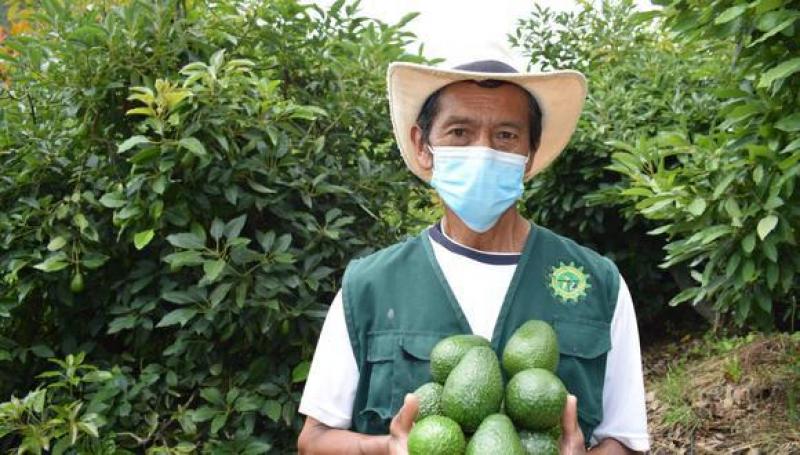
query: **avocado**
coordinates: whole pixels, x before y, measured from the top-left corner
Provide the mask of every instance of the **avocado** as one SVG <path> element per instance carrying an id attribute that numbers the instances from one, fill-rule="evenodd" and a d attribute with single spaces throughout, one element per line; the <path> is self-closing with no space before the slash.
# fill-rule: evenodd
<path id="1" fill-rule="evenodd" d="M 525 451 L 522 444 L 519 436 L 510 419 L 506 416 L 502 414 L 494 414 L 485 418 L 478 428 L 467 446 L 465 455 L 525 455 Z"/>
<path id="2" fill-rule="evenodd" d="M 442 410 L 444 414 L 459 423 L 464 431 L 468 433 L 474 432 L 483 420 L 487 416 L 498 412 L 503 398 L 503 381 L 502 374 L 497 356 L 491 348 L 483 346 L 471 348 L 452 371 L 444 385 L 442 395 Z"/>
<path id="3" fill-rule="evenodd" d="M 502 364 L 509 377 L 513 377 L 516 373 L 529 368 L 540 368 L 555 372 L 559 358 L 559 351 L 557 337 L 555 331 L 548 323 L 538 320 L 529 320 L 517 329 L 512 335 L 507 342 L 502 355 Z"/>
<path id="4" fill-rule="evenodd" d="M 524 430 L 519 433 L 520 439 L 527 455 L 559 455 L 559 441 L 552 435 L 552 431 L 540 432 L 532 432 Z"/>
<path id="5" fill-rule="evenodd" d="M 415 420 L 418 421 L 426 417 L 433 415 L 442 415 L 441 405 L 442 385 L 434 382 L 429 382 L 421 386 L 412 393 L 419 398 L 419 411 Z"/>
<path id="6" fill-rule="evenodd" d="M 460 334 L 447 337 L 439 341 L 432 350 L 430 356 L 430 364 L 431 374 L 435 382 L 444 384 L 448 376 L 452 370 L 466 353 L 470 348 L 478 346 L 482 346 L 491 347 L 490 342 L 481 336 Z"/>
<path id="7" fill-rule="evenodd" d="M 456 422 L 446 417 L 434 415 L 425 418 L 416 423 L 409 434 L 407 444 L 409 455 L 461 455 L 465 451 L 466 444 L 463 432 Z"/>
<path id="8" fill-rule="evenodd" d="M 559 424 L 567 398 L 567 391 L 560 379 L 548 370 L 537 368 L 530 368 L 517 373 L 508 383 L 505 394 L 505 405 L 506 411 L 518 428 L 539 431 L 543 431 Z"/>

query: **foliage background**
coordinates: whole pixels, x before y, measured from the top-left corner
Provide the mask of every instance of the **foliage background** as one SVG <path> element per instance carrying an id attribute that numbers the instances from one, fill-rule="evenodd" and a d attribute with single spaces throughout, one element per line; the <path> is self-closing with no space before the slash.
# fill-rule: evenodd
<path id="1" fill-rule="evenodd" d="M 356 16 L 355 6 L 339 3 L 327 12 L 291 1 L 215 3 L 144 0 L 82 8 L 55 0 L 45 2 L 28 17 L 33 31 L 4 41 L 7 83 L 0 102 L 0 276 L 0 397 L 21 396 L 0 406 L 0 447 L 39 452 L 44 449 L 90 451 L 254 453 L 292 450 L 300 422 L 296 408 L 320 325 L 347 260 L 398 238 L 414 221 L 402 207 L 414 193 L 407 191 L 407 174 L 390 153 L 391 142 L 382 69 L 393 60 L 422 61 L 404 50 L 411 37 L 401 27 Z"/>
<path id="2" fill-rule="evenodd" d="M 384 69 L 391 60 L 425 61 L 406 50 L 414 38 L 399 24 L 390 25 L 358 16 L 356 5 L 337 2 L 328 12 L 290 0 L 264 2 L 179 0 L 81 1 L 46 0 L 35 6 L 21 0 L 8 4 L 9 26 L 0 47 L 0 382 L 0 451 L 71 453 L 239 453 L 292 452 L 301 421 L 296 409 L 320 325 L 347 261 L 419 230 L 440 213 L 430 191 L 408 176 L 394 150 L 385 99 Z M 660 14 L 634 14 L 630 0 L 587 3 L 574 14 L 537 9 L 510 34 L 511 42 L 529 54 L 533 67 L 573 67 L 587 74 L 591 94 L 576 134 L 563 157 L 527 189 L 520 209 L 539 222 L 615 258 L 632 289 L 644 328 L 658 327 L 686 317 L 666 304 L 708 309 L 720 327 L 794 330 L 797 319 L 795 234 L 798 213 L 794 184 L 800 158 L 798 92 L 797 1 L 774 0 L 667 3 Z"/>

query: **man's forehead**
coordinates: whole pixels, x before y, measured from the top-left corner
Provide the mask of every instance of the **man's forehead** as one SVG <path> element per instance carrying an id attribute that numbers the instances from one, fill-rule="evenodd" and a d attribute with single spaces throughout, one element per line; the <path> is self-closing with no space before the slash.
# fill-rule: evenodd
<path id="1" fill-rule="evenodd" d="M 505 114 L 511 116 L 523 115 L 527 118 L 528 110 L 529 95 L 526 90 L 512 83 L 501 83 L 488 86 L 481 86 L 477 81 L 459 81 L 446 86 L 441 92 L 439 102 L 439 116 L 444 117 L 494 113 L 492 114 Z"/>

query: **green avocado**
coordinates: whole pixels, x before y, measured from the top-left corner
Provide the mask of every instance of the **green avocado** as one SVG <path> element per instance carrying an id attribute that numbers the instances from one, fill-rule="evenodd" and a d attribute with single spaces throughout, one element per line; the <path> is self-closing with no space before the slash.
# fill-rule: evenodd
<path id="1" fill-rule="evenodd" d="M 517 373 L 508 383 L 505 394 L 505 409 L 518 428 L 537 431 L 544 431 L 559 424 L 561 419 L 567 396 L 566 388 L 558 377 L 548 370 L 537 368 L 532 368 Z"/>
<path id="2" fill-rule="evenodd" d="M 434 415 L 425 418 L 416 423 L 409 434 L 407 444 L 409 455 L 459 455 L 463 454 L 466 444 L 463 432 L 456 422 L 446 417 Z"/>
<path id="3" fill-rule="evenodd" d="M 431 374 L 435 382 L 444 384 L 448 376 L 468 350 L 477 346 L 482 346 L 491 347 L 490 342 L 481 336 L 460 334 L 447 337 L 438 342 L 431 351 L 430 358 L 430 364 Z"/>
<path id="4" fill-rule="evenodd" d="M 548 323 L 538 320 L 529 320 L 517 329 L 512 335 L 507 342 L 502 355 L 502 364 L 509 377 L 513 377 L 516 373 L 529 368 L 540 368 L 555 372 L 559 358 L 559 351 L 557 337 L 555 331 Z"/>
<path id="5" fill-rule="evenodd" d="M 503 381 L 502 374 L 497 356 L 491 348 L 483 346 L 471 348 L 452 371 L 444 385 L 442 395 L 442 410 L 444 414 L 459 423 L 466 433 L 473 433 L 486 417 L 499 411 L 503 396 Z"/>
<path id="6" fill-rule="evenodd" d="M 442 385 L 434 382 L 429 382 L 421 386 L 412 393 L 419 398 L 419 411 L 415 420 L 416 421 L 422 420 L 424 418 L 433 415 L 442 415 L 441 404 L 441 398 L 443 387 Z"/>
<path id="7" fill-rule="evenodd" d="M 522 444 L 519 436 L 510 419 L 506 416 L 502 414 L 494 414 L 485 418 L 478 428 L 467 446 L 465 455 L 525 455 L 525 451 Z"/>
<path id="8" fill-rule="evenodd" d="M 553 436 L 552 431 L 540 432 L 532 432 L 524 430 L 519 433 L 519 434 L 522 445 L 528 455 L 559 455 L 559 441 Z"/>

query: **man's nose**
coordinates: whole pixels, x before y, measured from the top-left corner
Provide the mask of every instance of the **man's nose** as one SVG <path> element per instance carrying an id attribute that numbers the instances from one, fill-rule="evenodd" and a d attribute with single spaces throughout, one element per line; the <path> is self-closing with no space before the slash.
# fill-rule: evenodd
<path id="1" fill-rule="evenodd" d="M 481 128 L 478 133 L 475 137 L 475 141 L 470 145 L 477 146 L 482 146 L 492 148 L 493 144 L 492 143 L 492 135 L 490 130 L 486 128 Z"/>

